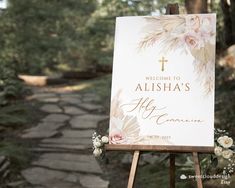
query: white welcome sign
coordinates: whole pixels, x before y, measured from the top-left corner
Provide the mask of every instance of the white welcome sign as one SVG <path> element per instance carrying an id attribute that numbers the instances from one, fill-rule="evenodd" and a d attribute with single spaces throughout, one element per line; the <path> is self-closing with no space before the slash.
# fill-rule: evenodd
<path id="1" fill-rule="evenodd" d="M 215 13 L 191 15 L 169 15 L 149 17 L 117 17 L 116 24 L 112 86 L 110 121 L 109 135 L 111 144 L 152 145 L 200 146 L 214 146 L 214 73 L 215 51 L 216 19 Z"/>

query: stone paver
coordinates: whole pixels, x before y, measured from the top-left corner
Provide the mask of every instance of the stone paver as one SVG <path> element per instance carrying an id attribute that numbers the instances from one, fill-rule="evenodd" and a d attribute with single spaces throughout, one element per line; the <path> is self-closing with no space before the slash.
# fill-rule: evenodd
<path id="1" fill-rule="evenodd" d="M 47 104 L 43 105 L 40 109 L 45 112 L 54 113 L 61 113 L 62 111 L 62 110 L 58 105 L 52 104 Z"/>
<path id="2" fill-rule="evenodd" d="M 40 147 L 49 148 L 68 149 L 73 150 L 71 149 L 78 150 L 82 150 L 87 149 L 92 147 L 91 140 L 91 136 L 94 131 L 93 130 L 81 131 L 82 132 L 77 131 L 73 132 L 73 130 L 66 130 L 62 131 L 62 137 L 54 138 L 43 139 L 41 142 Z"/>
<path id="3" fill-rule="evenodd" d="M 65 103 L 70 104 L 71 104 L 75 105 L 81 103 L 81 100 L 78 98 L 73 98 L 69 96 L 65 96 L 67 97 L 61 97 L 60 101 L 62 101 L 60 102 L 67 104 Z"/>
<path id="4" fill-rule="evenodd" d="M 60 93 L 60 96 L 61 98 L 66 97 L 64 98 L 68 97 L 80 99 L 82 98 L 81 94 L 77 93 Z"/>
<path id="5" fill-rule="evenodd" d="M 51 147 L 53 148 L 47 147 L 36 147 L 29 150 L 31 151 L 40 153 L 53 152 L 61 152 L 66 151 L 62 148 L 57 148 Z"/>
<path id="6" fill-rule="evenodd" d="M 95 93 L 82 94 L 69 92 L 63 93 L 55 88 L 53 88 L 53 92 L 48 88 L 36 88 L 33 96 L 29 97 L 29 99 L 35 99 L 44 103 L 40 109 L 42 111 L 48 114 L 35 126 L 24 131 L 22 138 L 33 139 L 40 139 L 39 144 L 30 150 L 40 155 L 37 159 L 33 160 L 30 167 L 22 171 L 21 173 L 25 180 L 31 184 L 26 188 L 108 188 L 109 182 L 101 178 L 102 170 L 100 166 L 93 155 L 83 153 L 91 152 L 92 144 L 91 139 L 92 135 L 100 121 L 108 119 L 108 116 L 97 114 L 90 114 L 90 112 L 101 112 L 104 108 L 100 105 L 92 103 L 100 101 Z M 0 164 L 3 159 L 0 158 Z M 46 91 L 46 93 L 41 92 Z"/>
<path id="7" fill-rule="evenodd" d="M 83 186 L 87 188 L 108 188 L 109 184 L 109 182 L 102 179 L 98 176 L 92 175 L 85 175 L 87 176 L 83 176 L 80 178 L 80 182 L 82 185 Z"/>
<path id="8" fill-rule="evenodd" d="M 25 133 L 20 137 L 25 138 L 49 138 L 58 134 L 59 132 L 56 130 L 63 126 L 65 125 L 61 123 L 51 122 L 43 122 L 41 123 L 40 123 L 35 127 L 25 130 Z"/>
<path id="9" fill-rule="evenodd" d="M 82 187 L 74 183 L 67 182 L 61 181 L 55 181 L 57 182 L 50 183 L 46 185 L 46 188 L 82 188 Z"/>
<path id="10" fill-rule="evenodd" d="M 97 96 L 91 96 L 87 95 L 89 96 L 85 95 L 82 100 L 84 102 L 89 103 L 96 102 L 96 103 L 100 101 L 100 98 Z"/>
<path id="11" fill-rule="evenodd" d="M 66 124 L 55 122 L 50 122 L 46 121 L 48 122 L 40 122 L 36 127 L 32 127 L 32 128 L 26 130 L 25 132 L 30 132 L 45 131 L 53 131 L 58 129 L 64 126 Z"/>
<path id="12" fill-rule="evenodd" d="M 6 157 L 1 155 L 0 156 L 0 166 L 6 159 Z"/>
<path id="13" fill-rule="evenodd" d="M 7 182 L 7 187 L 21 187 L 26 184 L 26 181 L 22 180 L 18 181 L 16 181 L 8 183 Z"/>
<path id="14" fill-rule="evenodd" d="M 65 172 L 58 171 L 54 170 L 44 169 L 46 168 L 33 167 L 35 168 L 29 168 L 25 170 L 24 169 L 21 173 L 23 176 L 29 183 L 34 184 L 41 185 L 45 185 L 45 183 L 47 183 L 53 180 L 53 181 L 58 180 L 64 179 L 67 175 Z"/>
<path id="15" fill-rule="evenodd" d="M 89 155 L 62 153 L 48 153 L 40 156 L 39 160 L 32 163 L 33 165 L 42 166 L 52 169 L 60 170 L 73 171 L 79 172 L 92 173 L 100 174 L 103 172 L 102 171 L 96 160 L 93 155 Z"/>
<path id="16" fill-rule="evenodd" d="M 62 123 L 70 119 L 70 116 L 63 114 L 51 114 L 47 116 L 41 121 L 48 122 L 55 122 Z"/>
<path id="17" fill-rule="evenodd" d="M 88 115 L 79 116 L 75 116 L 75 117 L 71 119 L 70 123 L 72 128 L 86 129 L 90 129 L 93 128 L 93 129 L 97 127 L 97 123 L 101 121 L 101 120 L 105 120 L 109 117 L 108 116 L 100 115 L 86 114 Z"/>
<path id="18" fill-rule="evenodd" d="M 86 110 L 91 111 L 98 111 L 103 110 L 103 106 L 97 104 L 89 103 L 82 103 L 78 105 L 80 106 L 78 107 L 80 107 Z"/>
<path id="19" fill-rule="evenodd" d="M 41 102 L 48 103 L 56 103 L 60 100 L 59 99 L 58 97 L 50 97 L 48 98 L 38 98 L 37 100 Z"/>
<path id="20" fill-rule="evenodd" d="M 36 138 L 34 139 L 39 138 L 49 138 L 58 134 L 58 131 L 31 131 L 33 132 L 29 132 L 27 133 L 22 135 L 22 138 Z"/>
<path id="21" fill-rule="evenodd" d="M 94 130 L 90 129 L 92 130 L 78 130 L 80 131 L 76 130 L 66 130 L 62 131 L 63 137 L 72 138 L 89 138 L 89 140 L 92 136 L 92 134 L 96 131 Z"/>
<path id="22" fill-rule="evenodd" d="M 34 185 L 42 185 L 43 187 L 50 188 L 82 188 L 82 186 L 85 188 L 107 188 L 109 183 L 106 181 L 102 180 L 99 176 L 93 175 L 85 175 L 74 173 L 72 174 L 67 172 L 63 172 L 55 170 L 47 169 L 39 167 L 34 167 L 22 171 L 22 175 L 24 176 L 27 181 Z M 37 186 L 37 188 L 42 188 L 41 186 Z"/>
<path id="23" fill-rule="evenodd" d="M 85 93 L 83 96 L 83 98 L 97 98 L 98 97 L 97 94 L 93 93 Z"/>
<path id="24" fill-rule="evenodd" d="M 44 139 L 40 142 L 43 143 L 58 144 L 65 144 L 74 145 L 78 144 L 91 145 L 91 138 L 72 138 L 61 137 L 57 138 L 52 138 Z"/>
<path id="25" fill-rule="evenodd" d="M 36 99 L 49 98 L 53 98 L 57 96 L 53 93 L 37 93 L 29 97 L 32 99 Z"/>
<path id="26" fill-rule="evenodd" d="M 87 112 L 83 110 L 73 106 L 64 106 L 63 108 L 65 113 L 67 114 L 74 115 L 80 115 L 88 113 Z"/>
<path id="27" fill-rule="evenodd" d="M 75 144 L 76 145 L 72 144 L 40 144 L 39 146 L 45 149 L 46 148 L 52 148 L 56 149 L 53 151 L 58 151 L 58 149 L 71 150 L 81 150 L 88 149 L 92 147 L 91 145 L 87 145 L 81 144 L 83 145 L 79 144 L 81 145 Z"/>

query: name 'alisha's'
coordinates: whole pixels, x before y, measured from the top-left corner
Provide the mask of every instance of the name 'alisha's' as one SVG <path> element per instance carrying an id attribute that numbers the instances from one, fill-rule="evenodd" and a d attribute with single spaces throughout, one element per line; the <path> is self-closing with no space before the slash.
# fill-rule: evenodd
<path id="1" fill-rule="evenodd" d="M 172 83 L 168 82 L 170 83 L 138 83 L 135 89 L 135 91 L 162 91 L 166 92 L 167 91 L 171 92 L 171 91 L 175 92 L 174 91 L 178 92 L 185 91 L 190 91 L 190 84 L 188 83 Z"/>

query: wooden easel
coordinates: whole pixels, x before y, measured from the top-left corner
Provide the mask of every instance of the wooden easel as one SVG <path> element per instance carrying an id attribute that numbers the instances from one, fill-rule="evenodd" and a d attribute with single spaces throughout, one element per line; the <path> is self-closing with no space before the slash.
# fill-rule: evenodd
<path id="1" fill-rule="evenodd" d="M 200 165 L 199 160 L 198 153 L 213 153 L 214 151 L 214 147 L 201 147 L 181 146 L 167 146 L 147 145 L 121 145 L 109 144 L 105 146 L 105 149 L 111 151 L 134 151 L 134 153 L 130 172 L 129 177 L 128 184 L 127 188 L 133 188 L 136 173 L 138 162 L 140 156 L 140 152 L 143 151 L 153 151 L 163 153 L 170 153 L 170 166 L 169 170 L 170 180 L 170 188 L 175 188 L 175 153 L 192 153 L 193 157 L 195 172 L 196 175 L 199 176 L 201 175 L 200 170 Z M 196 179 L 197 183 L 197 187 L 199 188 L 203 188 L 202 179 L 200 178 Z"/>
<path id="2" fill-rule="evenodd" d="M 179 146 L 167 146 L 145 145 L 110 145 L 110 144 L 105 146 L 106 151 L 107 150 L 120 151 L 122 150 L 127 151 L 134 151 L 131 168 L 129 176 L 128 184 L 127 188 L 133 188 L 138 162 L 140 156 L 140 152 L 143 151 L 152 151 L 164 153 L 170 153 L 170 165 L 169 172 L 170 180 L 169 187 L 171 188 L 175 188 L 175 153 L 192 153 L 195 171 L 196 176 L 200 177 L 201 174 L 200 169 L 199 157 L 199 153 L 213 153 L 214 151 L 214 147 L 201 147 Z M 179 7 L 177 3 L 175 4 L 168 4 L 166 8 L 166 14 L 179 14 Z M 197 188 L 203 188 L 202 179 L 200 178 L 196 178 L 197 184 Z"/>

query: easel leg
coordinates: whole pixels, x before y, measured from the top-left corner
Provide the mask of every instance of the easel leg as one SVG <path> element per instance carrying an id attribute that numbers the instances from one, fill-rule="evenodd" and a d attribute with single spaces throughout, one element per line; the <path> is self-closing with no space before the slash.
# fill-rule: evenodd
<path id="1" fill-rule="evenodd" d="M 134 154 L 132 162 L 131 169 L 129 176 L 128 184 L 127 188 L 133 188 L 135 176 L 136 175 L 136 171 L 139 158 L 140 152 L 141 151 L 135 151 Z"/>
<path id="2" fill-rule="evenodd" d="M 197 152 L 193 152 L 193 159 L 195 168 L 195 172 L 196 176 L 200 177 L 199 176 L 201 175 L 200 168 L 199 160 L 198 153 Z M 196 178 L 197 184 L 197 188 L 203 188 L 202 179 L 200 178 Z"/>
<path id="3" fill-rule="evenodd" d="M 170 177 L 170 188 L 175 188 L 175 154 L 170 154 L 170 167 L 169 171 Z"/>

